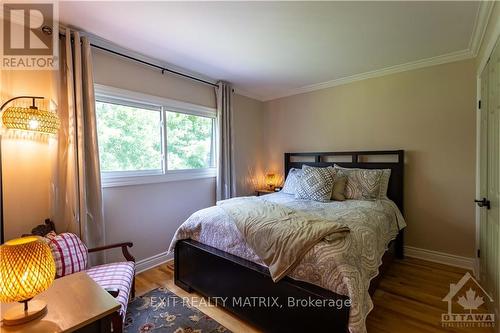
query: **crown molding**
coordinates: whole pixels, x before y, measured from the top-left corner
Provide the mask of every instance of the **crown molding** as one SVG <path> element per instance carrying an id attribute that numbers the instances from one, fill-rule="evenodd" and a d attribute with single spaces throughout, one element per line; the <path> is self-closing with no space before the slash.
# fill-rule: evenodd
<path id="1" fill-rule="evenodd" d="M 268 96 L 260 101 L 269 101 L 281 98 L 314 91 L 341 85 L 372 78 L 388 75 L 411 70 L 443 64 L 473 58 L 477 56 L 485 34 L 486 30 L 494 5 L 495 1 L 480 1 L 475 20 L 473 31 L 470 38 L 469 45 L 467 49 L 429 58 L 406 63 L 358 74 L 316 84 L 309 85 L 294 89 L 278 95 Z"/>
<path id="2" fill-rule="evenodd" d="M 491 37 L 486 41 L 482 40 L 481 45 L 483 47 L 484 51 L 482 54 L 481 58 L 478 58 L 478 62 L 479 64 L 477 68 L 477 74 L 479 77 L 487 64 L 491 54 L 492 53 L 497 42 L 500 37 L 500 20 L 496 20 L 496 25 L 491 27 L 492 32 Z M 500 3 L 496 5 L 500 6 Z"/>
<path id="3" fill-rule="evenodd" d="M 237 87 L 236 85 L 234 88 L 234 93 L 239 95 L 242 96 L 262 102 L 266 101 L 266 98 L 263 96 L 256 94 L 250 92 Z"/>
<path id="4" fill-rule="evenodd" d="M 484 36 L 494 5 L 494 1 L 481 1 L 477 12 L 474 24 L 473 32 L 469 44 L 469 49 L 475 57 L 478 53 L 483 40 Z"/>
<path id="5" fill-rule="evenodd" d="M 235 93 L 249 98 L 264 102 L 295 95 L 333 87 L 367 79 L 374 78 L 406 71 L 438 65 L 473 58 L 477 56 L 485 34 L 486 30 L 494 5 L 495 1 L 480 1 L 475 20 L 472 34 L 467 49 L 462 50 L 434 57 L 419 60 L 353 75 L 324 82 L 305 86 L 289 90 L 277 95 L 264 96 L 250 92 L 240 88 L 236 85 L 234 87 Z M 209 82 L 216 83 L 216 80 L 197 72 L 190 71 L 172 64 L 147 56 L 143 54 L 123 47 L 95 35 L 84 32 L 82 34 L 88 36 L 93 43 L 133 57 L 165 67 L 170 68 L 181 73 L 196 77 Z M 65 30 L 62 25 L 60 30 Z"/>
<path id="6" fill-rule="evenodd" d="M 305 93 L 350 83 L 367 79 L 379 77 L 406 71 L 442 64 L 473 58 L 474 56 L 471 50 L 467 49 L 421 60 L 414 61 L 399 65 L 392 66 L 376 70 L 350 76 L 329 81 L 317 84 L 310 85 L 290 90 L 285 93 L 276 96 L 272 96 L 265 99 L 262 101 L 269 101 L 298 94 Z"/>

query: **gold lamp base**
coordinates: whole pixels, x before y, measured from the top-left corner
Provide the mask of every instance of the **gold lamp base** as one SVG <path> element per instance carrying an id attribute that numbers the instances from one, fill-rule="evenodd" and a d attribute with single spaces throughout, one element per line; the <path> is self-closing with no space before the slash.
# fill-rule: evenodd
<path id="1" fill-rule="evenodd" d="M 46 314 L 47 310 L 47 305 L 45 301 L 39 300 L 34 300 L 29 302 L 27 311 L 25 308 L 25 304 L 21 303 L 15 305 L 3 314 L 3 324 L 7 326 L 11 326 L 18 325 L 25 323 L 40 317 Z"/>

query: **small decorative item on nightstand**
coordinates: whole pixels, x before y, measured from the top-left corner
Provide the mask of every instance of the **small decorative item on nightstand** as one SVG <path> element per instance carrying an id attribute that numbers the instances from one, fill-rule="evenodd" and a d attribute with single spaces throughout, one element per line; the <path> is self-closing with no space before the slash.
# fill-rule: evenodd
<path id="1" fill-rule="evenodd" d="M 267 186 L 267 189 L 271 191 L 274 191 L 275 184 L 276 178 L 277 178 L 275 174 L 271 173 L 267 173 L 265 177 L 265 181 Z"/>

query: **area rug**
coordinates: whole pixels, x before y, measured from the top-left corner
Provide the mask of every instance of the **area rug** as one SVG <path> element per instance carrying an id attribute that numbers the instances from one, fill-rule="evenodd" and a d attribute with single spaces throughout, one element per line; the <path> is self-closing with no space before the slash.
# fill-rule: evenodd
<path id="1" fill-rule="evenodd" d="M 158 288 L 142 296 L 136 298 L 129 303 L 124 325 L 124 333 L 143 333 L 147 332 L 164 333 L 232 333 L 213 319 L 189 304 L 189 300 L 177 296 L 165 288 Z"/>

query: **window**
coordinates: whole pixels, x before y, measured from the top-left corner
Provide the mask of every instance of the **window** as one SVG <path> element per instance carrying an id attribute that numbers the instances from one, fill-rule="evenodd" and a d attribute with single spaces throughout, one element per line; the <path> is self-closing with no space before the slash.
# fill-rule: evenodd
<path id="1" fill-rule="evenodd" d="M 215 110 L 204 107 L 102 86 L 96 84 L 96 110 L 99 151 L 103 186 L 118 186 L 215 176 Z"/>

